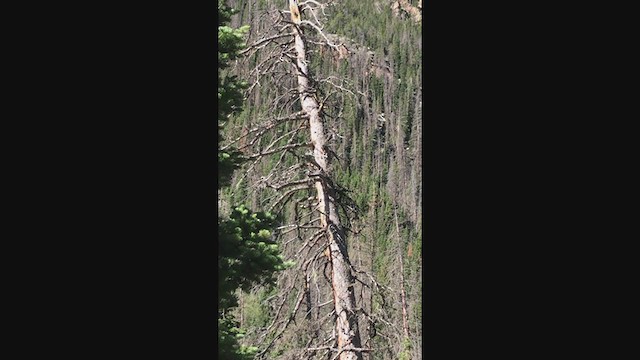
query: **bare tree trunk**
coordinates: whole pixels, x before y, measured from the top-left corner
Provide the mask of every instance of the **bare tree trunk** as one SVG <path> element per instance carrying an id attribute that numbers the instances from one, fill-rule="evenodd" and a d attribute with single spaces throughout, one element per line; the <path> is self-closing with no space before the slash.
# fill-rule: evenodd
<path id="1" fill-rule="evenodd" d="M 318 208 L 321 214 L 321 225 L 325 228 L 328 240 L 329 256 L 332 265 L 331 278 L 335 312 L 337 317 L 336 326 L 338 350 L 338 360 L 361 360 L 361 343 L 357 319 L 355 312 L 355 299 L 353 281 L 345 240 L 345 234 L 340 223 L 335 202 L 335 195 L 330 176 L 329 159 L 323 121 L 320 115 L 319 105 L 314 95 L 315 90 L 310 84 L 304 39 L 300 27 L 295 25 L 295 42 L 298 88 L 302 108 L 309 117 L 310 136 L 313 148 L 313 156 L 318 172 L 316 176 L 315 186 L 318 200 Z"/>
<path id="2" fill-rule="evenodd" d="M 409 332 L 407 316 L 406 294 L 405 291 L 404 270 L 403 266 L 402 247 L 399 226 L 397 212 L 397 208 L 394 204 L 394 211 L 395 221 L 398 243 L 398 248 L 400 271 L 400 284 L 401 294 L 402 312 L 403 326 L 404 334 L 405 338 L 409 338 Z"/>

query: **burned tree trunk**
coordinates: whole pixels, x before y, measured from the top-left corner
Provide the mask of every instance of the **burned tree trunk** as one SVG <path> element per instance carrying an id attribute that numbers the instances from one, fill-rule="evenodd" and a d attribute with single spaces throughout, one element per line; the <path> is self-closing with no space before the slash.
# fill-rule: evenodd
<path id="1" fill-rule="evenodd" d="M 341 225 L 337 210 L 335 194 L 331 177 L 330 162 L 323 121 L 319 106 L 308 70 L 304 37 L 299 26 L 295 26 L 294 32 L 297 70 L 298 91 L 302 108 L 309 118 L 310 137 L 313 148 L 313 157 L 317 170 L 314 174 L 315 180 L 315 186 L 320 216 L 321 226 L 325 229 L 328 241 L 329 255 L 332 269 L 331 274 L 331 281 L 336 319 L 336 328 L 338 359 L 343 360 L 362 360 L 361 343 L 356 314 L 356 308 L 352 273 L 345 240 L 345 233 Z"/>

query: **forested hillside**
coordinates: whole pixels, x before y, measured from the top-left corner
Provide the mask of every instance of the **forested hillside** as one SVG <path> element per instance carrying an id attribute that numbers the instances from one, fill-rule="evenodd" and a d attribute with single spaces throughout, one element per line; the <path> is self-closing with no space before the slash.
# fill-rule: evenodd
<path id="1" fill-rule="evenodd" d="M 278 273 L 275 286 L 257 285 L 238 293 L 239 305 L 234 311 L 244 335 L 240 343 L 257 348 L 256 359 L 343 359 L 345 345 L 340 342 L 336 322 L 340 321 L 335 273 L 338 259 L 330 241 L 345 240 L 344 260 L 353 278 L 348 291 L 356 306 L 345 306 L 353 317 L 346 317 L 354 332 L 353 359 L 422 359 L 422 77 L 421 0 L 381 0 L 299 1 L 302 23 L 294 20 L 289 11 L 293 11 L 286 0 L 226 0 L 227 4 L 239 12 L 231 17 L 231 28 L 249 25 L 245 48 L 224 72 L 246 82 L 242 107 L 225 119 L 222 149 L 236 149 L 245 160 L 233 174 L 229 186 L 220 190 L 220 213 L 230 213 L 238 203 L 255 210 L 271 211 L 277 218 L 273 236 L 286 260 L 295 264 Z M 319 107 L 324 142 L 319 149 L 307 105 L 303 105 L 304 96 L 312 96 Z M 336 204 L 336 220 L 316 209 L 321 204 L 322 185 L 327 192 L 326 201 Z M 318 151 L 327 151 L 327 164 L 319 164 Z M 309 79 L 309 94 L 302 94 L 303 79 Z M 331 231 L 334 221 L 340 229 Z"/>

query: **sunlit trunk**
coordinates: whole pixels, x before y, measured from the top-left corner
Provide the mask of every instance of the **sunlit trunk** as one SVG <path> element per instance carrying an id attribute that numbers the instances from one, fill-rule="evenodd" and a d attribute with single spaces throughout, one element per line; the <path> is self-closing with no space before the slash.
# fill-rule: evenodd
<path id="1" fill-rule="evenodd" d="M 309 117 L 310 138 L 313 145 L 313 157 L 319 167 L 318 172 L 319 174 L 315 183 L 318 201 L 318 208 L 321 214 L 321 224 L 326 230 L 332 268 L 331 277 L 335 311 L 337 320 L 336 325 L 336 332 L 339 356 L 339 360 L 362 360 L 361 351 L 343 349 L 361 348 L 361 343 L 357 319 L 355 312 L 355 299 L 353 281 L 345 239 L 345 234 L 340 223 L 335 202 L 334 190 L 330 184 L 330 176 L 329 159 L 326 147 L 327 143 L 325 136 L 323 120 L 320 115 L 319 106 L 314 94 L 315 90 L 310 85 L 304 40 L 299 27 L 295 28 L 295 48 L 297 56 L 298 75 L 297 73 L 298 87 L 302 108 Z"/>

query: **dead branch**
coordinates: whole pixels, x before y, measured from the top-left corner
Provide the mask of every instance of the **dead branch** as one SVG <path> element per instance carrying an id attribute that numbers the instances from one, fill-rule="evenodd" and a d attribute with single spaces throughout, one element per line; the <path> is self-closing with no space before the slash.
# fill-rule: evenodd
<path id="1" fill-rule="evenodd" d="M 322 79 L 318 80 L 317 83 L 323 83 L 325 82 L 331 85 L 336 88 L 355 96 L 355 94 L 350 90 L 341 85 L 336 84 L 331 80 L 340 80 L 333 76 L 329 76 L 329 77 Z M 366 94 L 356 89 L 354 89 L 358 94 L 362 96 L 366 96 Z M 344 82 L 344 79 L 341 80 Z"/>
<path id="2" fill-rule="evenodd" d="M 314 234 L 310 237 L 306 241 L 302 248 L 300 248 L 294 256 L 296 259 L 302 251 L 309 246 L 309 249 L 313 248 L 317 243 L 319 239 L 325 235 L 324 228 Z M 315 261 L 317 258 L 324 250 L 327 246 L 325 245 L 319 250 L 317 252 L 313 257 L 306 260 L 303 264 L 301 268 L 305 271 L 310 263 Z"/>
<path id="3" fill-rule="evenodd" d="M 306 184 L 310 187 L 313 185 L 313 180 L 308 178 L 307 179 L 303 179 L 294 181 L 292 181 L 282 184 L 274 185 L 276 184 L 266 184 L 266 186 L 274 189 L 278 191 L 284 188 L 297 185 Z"/>
<path id="4" fill-rule="evenodd" d="M 326 4 L 322 4 L 317 2 L 318 1 L 310 0 L 309 1 L 305 1 L 301 3 L 299 3 L 299 5 L 301 12 L 304 12 L 305 10 L 309 10 L 316 21 L 319 25 L 321 23 L 317 16 L 316 15 L 316 9 L 319 7 L 321 10 L 323 15 L 326 16 L 325 10 Z M 318 7 L 314 7 L 308 4 L 313 4 L 317 6 Z"/>
<path id="5" fill-rule="evenodd" d="M 287 145 L 291 145 L 293 141 L 296 134 L 301 130 L 306 127 L 306 123 L 302 122 L 301 122 L 298 127 L 274 139 L 264 150 L 267 151 L 269 150 L 284 138 L 290 135 L 292 135 L 291 136 L 287 142 Z"/>
<path id="6" fill-rule="evenodd" d="M 320 218 L 317 218 L 302 225 L 295 224 L 285 225 L 276 228 L 276 230 L 289 229 L 284 232 L 279 233 L 282 235 L 288 234 L 287 233 L 297 229 L 299 228 L 302 229 L 313 229 L 311 228 L 323 229 L 323 227 L 317 226 L 306 226 L 306 225 L 320 220 Z"/>
<path id="7" fill-rule="evenodd" d="M 271 125 L 264 128 L 259 132 L 261 133 L 256 134 L 255 138 L 251 141 L 249 143 L 246 147 L 253 146 L 256 142 L 256 141 L 260 140 L 265 133 L 269 130 L 273 128 L 276 124 L 269 124 Z M 300 126 L 291 132 L 294 132 L 294 136 L 291 137 L 287 143 L 287 144 L 291 144 L 296 133 L 307 125 L 304 121 L 299 125 Z M 269 145 L 267 147 L 265 150 L 268 150 L 284 137 L 292 133 L 290 132 L 288 133 L 283 135 L 274 141 Z"/>
<path id="8" fill-rule="evenodd" d="M 299 156 L 294 152 L 295 151 L 289 149 L 281 153 L 280 157 L 277 163 L 275 164 L 274 169 L 278 169 L 281 164 L 284 161 L 285 155 L 289 153 L 297 157 Z M 286 143 L 291 144 L 293 140 L 297 133 L 297 130 L 295 133 L 291 135 L 290 139 Z M 298 129 L 302 129 L 303 124 L 301 124 L 301 125 Z M 252 191 L 254 191 L 258 188 L 254 188 L 254 190 Z M 276 172 L 272 172 L 273 175 Z"/>
<path id="9" fill-rule="evenodd" d="M 309 348 L 305 349 L 305 351 L 310 351 L 310 352 L 329 349 L 332 351 L 337 351 L 337 349 L 333 347 L 329 346 L 321 346 L 323 347 Z"/>
<path id="10" fill-rule="evenodd" d="M 349 264 L 352 271 L 353 271 L 358 274 L 363 274 L 378 288 L 382 288 L 387 290 L 391 292 L 395 292 L 395 290 L 390 287 L 381 284 L 376 281 L 373 277 L 373 276 L 366 272 L 361 270 L 357 270 L 353 265 Z"/>
<path id="11" fill-rule="evenodd" d="M 262 134 L 276 126 L 285 122 L 290 121 L 294 121 L 299 120 L 308 119 L 308 115 L 303 111 L 300 111 L 295 113 L 288 116 L 269 120 L 263 124 L 250 129 L 247 133 L 240 136 L 221 148 L 222 151 L 224 151 L 234 144 L 250 135 L 259 131 L 262 131 Z"/>
<path id="12" fill-rule="evenodd" d="M 273 150 L 262 152 L 257 153 L 247 156 L 243 157 L 246 159 L 252 160 L 258 158 L 268 155 L 291 149 L 293 149 L 303 147 L 308 147 L 313 144 L 309 142 L 304 142 L 306 143 L 301 143 L 286 145 L 282 147 Z"/>
<path id="13" fill-rule="evenodd" d="M 278 200 L 271 205 L 269 211 L 274 211 L 272 210 L 286 199 L 292 195 L 297 191 L 310 189 L 310 187 L 308 186 L 300 186 L 302 187 L 297 187 L 289 190 L 282 195 Z"/>
<path id="14" fill-rule="evenodd" d="M 303 20 L 300 25 L 308 25 L 310 26 L 320 34 L 325 40 L 328 46 L 329 46 L 337 50 L 340 46 L 344 46 L 343 45 L 342 43 L 338 45 L 334 44 L 324 33 L 320 26 L 319 26 L 308 20 Z"/>
<path id="15" fill-rule="evenodd" d="M 276 39 L 292 36 L 294 36 L 294 33 L 286 33 L 284 34 L 277 34 L 257 41 L 253 44 L 249 46 L 245 49 L 239 52 L 240 55 L 244 55 L 249 53 L 251 50 L 256 51 L 261 48 L 265 46 L 270 42 Z"/>
<path id="16" fill-rule="evenodd" d="M 265 332 L 263 335 L 264 337 L 268 333 L 271 328 L 275 325 L 279 318 L 281 312 L 283 308 L 287 301 L 288 294 L 295 289 L 295 285 L 293 285 L 288 289 L 286 290 L 286 294 L 282 297 L 282 301 L 280 304 L 271 324 L 267 327 Z M 299 275 L 300 274 L 296 273 L 293 279 L 292 284 L 296 284 L 295 283 L 296 281 Z"/>
<path id="17" fill-rule="evenodd" d="M 266 348 L 256 355 L 256 357 L 262 357 L 273 345 L 282 335 L 292 321 L 293 321 L 304 298 L 304 291 L 299 289 L 298 294 L 299 292 L 298 300 L 295 307 L 293 311 L 288 318 L 288 319 L 283 327 L 280 331 L 272 340 L 267 346 Z"/>

